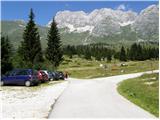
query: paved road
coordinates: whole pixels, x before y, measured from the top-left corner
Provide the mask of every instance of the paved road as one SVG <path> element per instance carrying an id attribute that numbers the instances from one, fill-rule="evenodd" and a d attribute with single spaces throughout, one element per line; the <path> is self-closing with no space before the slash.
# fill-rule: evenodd
<path id="1" fill-rule="evenodd" d="M 135 73 L 137 74 L 132 74 L 115 76 L 103 78 L 98 78 L 91 80 L 87 80 L 75 79 L 71 78 L 69 79 L 70 83 L 68 87 L 64 92 L 60 98 L 59 98 L 49 116 L 49 118 L 154 118 L 154 116 L 135 105 L 124 98 L 120 95 L 118 93 L 116 89 L 117 85 L 117 83 L 125 79 L 132 78 L 136 77 L 141 75 L 143 73 Z"/>

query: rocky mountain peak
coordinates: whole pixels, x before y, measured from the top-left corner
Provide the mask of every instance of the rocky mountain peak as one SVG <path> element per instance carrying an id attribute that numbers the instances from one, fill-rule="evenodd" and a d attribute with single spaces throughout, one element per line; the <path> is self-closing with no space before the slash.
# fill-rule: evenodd
<path id="1" fill-rule="evenodd" d="M 84 11 L 67 11 L 69 10 L 64 11 L 60 11 L 56 14 L 55 19 L 57 23 L 59 28 L 66 28 L 66 32 L 73 32 L 78 33 L 85 32 L 89 32 L 89 34 L 97 36 L 102 36 L 100 35 L 106 36 L 114 34 L 120 34 L 121 32 L 121 28 L 130 25 L 131 29 L 131 30 L 136 32 L 141 36 L 147 36 L 149 35 L 154 36 L 152 35 L 157 36 L 158 32 L 159 9 L 158 5 L 152 5 L 143 10 L 138 14 L 137 13 L 130 10 L 128 11 L 120 10 L 116 10 L 108 8 L 106 8 L 96 9 L 89 13 L 85 13 Z M 50 22 L 49 21 L 48 26 L 50 26 Z"/>
<path id="2" fill-rule="evenodd" d="M 139 16 L 137 17 L 134 24 L 133 25 L 133 29 L 136 30 L 137 33 L 144 38 L 144 39 L 149 37 L 149 39 L 154 39 L 151 37 L 155 36 L 155 37 L 159 36 L 157 35 L 159 32 L 159 9 L 158 5 L 152 5 L 148 7 L 140 12 Z"/>

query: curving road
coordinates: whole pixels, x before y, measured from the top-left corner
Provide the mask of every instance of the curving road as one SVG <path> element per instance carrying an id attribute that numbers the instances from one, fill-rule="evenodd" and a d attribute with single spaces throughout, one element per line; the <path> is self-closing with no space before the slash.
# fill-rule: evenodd
<path id="1" fill-rule="evenodd" d="M 49 118 L 154 118 L 154 116 L 134 104 L 130 102 L 120 95 L 118 93 L 116 89 L 117 87 L 117 83 L 125 79 L 137 77 L 143 74 L 144 72 L 143 73 L 139 73 L 122 75 L 109 77 L 92 79 L 92 80 L 73 79 L 73 78 L 67 79 L 71 82 L 70 83 L 68 87 L 60 97 L 57 101 L 52 110 L 49 116 Z"/>

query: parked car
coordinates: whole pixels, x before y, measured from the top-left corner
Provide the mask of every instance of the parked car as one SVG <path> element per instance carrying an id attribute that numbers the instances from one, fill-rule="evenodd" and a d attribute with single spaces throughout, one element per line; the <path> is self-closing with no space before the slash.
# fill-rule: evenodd
<path id="1" fill-rule="evenodd" d="M 49 81 L 53 80 L 53 77 L 52 72 L 51 72 L 47 70 L 43 70 L 41 71 L 45 72 L 45 75 L 46 73 Z"/>
<path id="2" fill-rule="evenodd" d="M 59 79 L 64 80 L 65 78 L 65 77 L 63 73 L 64 72 L 58 71 L 56 73 L 59 81 Z"/>
<path id="3" fill-rule="evenodd" d="M 49 78 L 50 81 L 54 80 L 54 76 L 53 76 L 52 72 L 48 71 L 47 70 Z"/>
<path id="4" fill-rule="evenodd" d="M 48 72 L 47 70 L 40 70 L 43 71 L 47 76 L 48 80 L 47 80 L 48 82 L 51 78 L 51 77 Z"/>
<path id="5" fill-rule="evenodd" d="M 44 71 L 40 70 L 39 69 L 37 76 L 38 76 L 38 80 L 42 83 L 48 81 L 48 76 Z"/>
<path id="6" fill-rule="evenodd" d="M 6 85 L 10 84 L 19 85 L 24 85 L 30 87 L 28 86 L 37 85 L 39 84 L 39 81 L 37 75 L 37 71 L 32 69 L 15 69 L 9 72 L 1 78 L 1 85 Z"/>
<path id="7" fill-rule="evenodd" d="M 59 76 L 57 72 L 52 72 L 53 80 L 59 80 Z"/>

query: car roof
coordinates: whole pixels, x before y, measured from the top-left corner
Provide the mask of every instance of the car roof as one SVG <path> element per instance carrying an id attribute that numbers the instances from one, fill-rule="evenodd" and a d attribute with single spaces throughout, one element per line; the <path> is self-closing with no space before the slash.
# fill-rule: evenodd
<path id="1" fill-rule="evenodd" d="M 12 69 L 15 70 L 34 70 L 32 69 L 25 69 L 15 68 L 17 69 Z"/>

